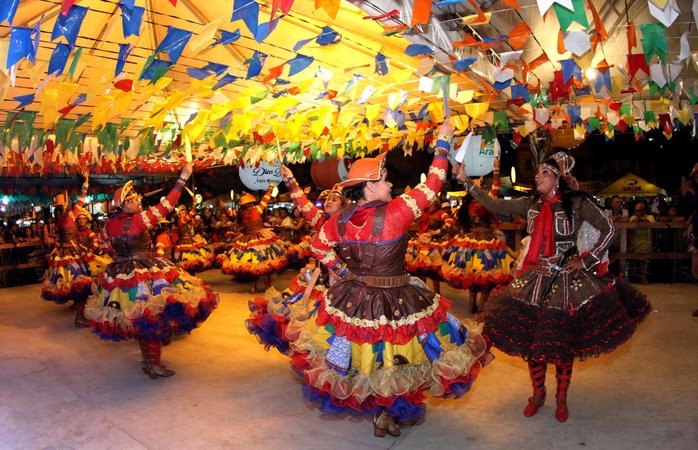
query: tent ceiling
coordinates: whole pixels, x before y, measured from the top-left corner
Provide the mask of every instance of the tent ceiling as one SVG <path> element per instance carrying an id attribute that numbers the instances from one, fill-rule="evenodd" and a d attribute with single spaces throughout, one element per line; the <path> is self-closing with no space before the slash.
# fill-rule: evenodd
<path id="1" fill-rule="evenodd" d="M 560 67 L 559 60 L 570 58 L 570 53 L 557 54 L 558 23 L 552 8 L 542 21 L 536 0 L 520 0 L 521 10 L 516 10 L 499 1 L 478 0 L 481 9 L 492 14 L 488 25 L 465 25 L 463 18 L 476 12 L 468 1 L 443 6 L 433 3 L 430 23 L 416 28 L 414 34 L 384 36 L 385 27 L 409 24 L 413 3 L 392 0 L 342 1 L 335 21 L 312 0 L 295 0 L 288 15 L 277 11 L 278 27 L 262 42 L 257 42 L 242 21 L 230 22 L 233 0 L 204 2 L 155 0 L 136 0 L 135 5 L 146 8 L 139 36 L 123 37 L 121 11 L 116 0 L 76 0 L 75 5 L 89 8 L 63 76 L 47 76 L 47 70 L 54 48 L 65 38 L 50 39 L 63 2 L 56 0 L 29 0 L 20 3 L 13 22 L 13 27 L 33 27 L 41 20 L 40 44 L 34 65 L 23 59 L 18 65 L 12 86 L 6 87 L 0 106 L 0 120 L 5 121 L 9 113 L 17 111 L 17 96 L 38 94 L 25 110 L 38 112 L 35 127 L 51 131 L 61 114 L 49 111 L 70 105 L 81 94 L 88 94 L 85 101 L 73 107 L 64 117 L 74 119 L 106 106 L 110 122 L 119 123 L 122 118 L 135 120 L 120 136 L 135 136 L 168 100 L 181 93 L 183 99 L 169 107 L 163 121 L 182 125 L 200 110 L 211 110 L 225 104 L 233 114 L 247 114 L 251 128 L 262 133 L 276 130 L 292 115 L 330 108 L 349 130 L 365 114 L 369 105 L 381 105 L 377 117 L 382 120 L 387 106 L 405 92 L 408 97 L 402 111 L 418 111 L 425 104 L 439 102 L 440 95 L 419 91 L 420 75 L 434 66 L 433 77 L 448 73 L 458 91 L 476 90 L 473 102 L 489 102 L 490 110 L 506 110 L 513 121 L 531 120 L 525 111 L 507 104 L 509 89 L 498 92 L 491 87 L 494 66 L 502 53 L 513 50 L 507 39 L 484 52 L 472 47 L 450 47 L 470 34 L 478 40 L 509 34 L 519 21 L 528 24 L 533 33 L 523 48 L 522 61 L 530 61 L 544 52 L 550 60 L 521 80 L 520 62 L 515 62 L 515 82 L 546 87 Z M 596 50 L 577 62 L 584 70 L 604 59 L 611 65 L 612 75 L 623 76 L 627 61 L 626 23 L 657 23 L 649 14 L 646 0 L 626 0 L 593 0 L 610 37 Z M 147 80 L 137 80 L 147 62 L 171 27 L 193 32 L 196 38 L 212 21 L 218 21 L 216 37 L 220 37 L 220 31 L 242 31 L 239 41 L 194 52 L 189 44 L 165 76 L 173 80 L 164 89 L 155 91 Z M 682 14 L 667 31 L 670 60 L 678 55 L 680 35 L 687 32 L 695 51 L 698 40 L 690 0 L 677 0 Z M 210 88 L 220 78 L 194 81 L 186 69 L 203 67 L 210 63 L 222 64 L 238 79 L 213 92 Z M 291 83 L 261 82 L 271 69 L 294 58 L 298 53 L 315 58 L 312 66 L 290 77 L 286 66 L 279 78 Z M 293 48 L 298 41 L 317 37 L 327 25 L 342 35 L 340 44 L 321 46 L 312 41 L 297 52 Z M 696 85 L 695 64 L 681 69 L 682 88 L 673 100 L 679 108 L 685 105 L 688 89 Z M 257 51 L 268 55 L 260 76 L 247 79 L 248 61 Z M 619 95 L 615 101 L 634 102 L 642 111 L 651 97 L 647 88 L 640 93 Z M 119 53 L 119 43 L 135 44 L 121 74 L 114 73 Z M 410 57 L 404 51 L 410 43 L 426 44 L 436 51 L 432 56 Z M 450 58 L 478 57 L 477 62 L 467 71 L 454 71 Z M 390 70 L 384 77 L 375 73 L 375 57 L 380 52 L 386 56 Z M 315 77 L 314 83 L 304 94 L 289 96 L 284 90 Z M 134 79 L 135 87 L 129 97 L 112 86 L 118 79 Z M 365 16 L 384 13 L 398 8 L 400 16 L 386 21 L 366 20 Z M 271 0 L 260 0 L 259 24 L 269 20 Z M 7 49 L 11 28 L 5 23 L 0 26 L 0 47 Z M 365 104 L 358 101 L 361 92 L 371 84 L 376 92 Z M 77 131 L 91 133 L 99 127 L 94 120 L 88 120 Z M 264 99 L 251 105 L 240 99 L 258 96 L 262 91 L 269 91 Z M 78 48 L 83 48 L 71 78 L 67 72 Z M 450 101 L 454 114 L 465 114 L 465 104 Z M 353 92 L 344 92 L 352 79 L 360 79 Z M 332 79 L 323 84 L 320 73 L 332 73 Z M 59 97 L 47 105 L 48 91 Z M 279 106 L 279 99 L 293 99 L 285 106 Z M 207 123 L 216 127 L 217 117 Z M 334 92 L 338 96 L 333 100 L 327 97 Z M 386 129 L 383 136 L 396 134 Z M 162 52 L 158 58 L 168 60 Z"/>

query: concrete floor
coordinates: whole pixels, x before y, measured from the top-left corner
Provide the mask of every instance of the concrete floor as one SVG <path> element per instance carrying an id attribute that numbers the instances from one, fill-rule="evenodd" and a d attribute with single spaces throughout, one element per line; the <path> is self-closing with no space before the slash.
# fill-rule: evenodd
<path id="1" fill-rule="evenodd" d="M 324 415 L 302 397 L 300 380 L 291 373 L 287 359 L 276 351 L 265 352 L 243 326 L 247 313 L 246 285 L 232 283 L 214 270 L 202 275 L 221 295 L 220 307 L 200 329 L 164 348 L 163 361 L 178 373 L 173 378 L 150 380 L 140 369 L 138 346 L 133 342 L 115 344 L 102 341 L 87 330 L 72 327 L 73 311 L 39 300 L 39 285 L 0 289 L 0 449 L 91 448 L 107 449 L 328 448 L 473 448 L 478 449 L 549 448 L 633 449 L 642 448 L 698 449 L 698 353 L 698 319 L 690 315 L 698 305 L 698 285 L 651 285 L 639 287 L 650 296 L 655 310 L 629 342 L 611 355 L 575 364 L 568 401 L 572 417 L 564 424 L 555 422 L 552 396 L 535 417 L 526 418 L 521 414 L 531 388 L 525 363 L 495 350 L 497 359 L 483 370 L 472 391 L 459 401 L 431 399 L 425 423 L 403 431 L 401 438 L 374 438 L 368 419 Z M 464 317 L 464 294 L 446 287 L 443 293 L 454 300 L 454 315 Z M 287 273 L 273 281 L 281 289 L 293 274 Z M 548 368 L 548 388 L 554 392 L 554 369 Z"/>

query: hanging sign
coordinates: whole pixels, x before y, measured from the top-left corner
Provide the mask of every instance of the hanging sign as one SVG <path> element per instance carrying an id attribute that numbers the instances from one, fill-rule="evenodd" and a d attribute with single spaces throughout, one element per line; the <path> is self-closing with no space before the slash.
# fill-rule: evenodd
<path id="1" fill-rule="evenodd" d="M 239 170 L 239 176 L 243 184 L 249 189 L 253 191 L 262 191 L 267 189 L 270 182 L 274 182 L 277 186 L 281 181 L 280 169 L 281 165 L 280 162 L 271 165 L 261 161 L 257 166 L 250 166 L 244 165 Z"/>

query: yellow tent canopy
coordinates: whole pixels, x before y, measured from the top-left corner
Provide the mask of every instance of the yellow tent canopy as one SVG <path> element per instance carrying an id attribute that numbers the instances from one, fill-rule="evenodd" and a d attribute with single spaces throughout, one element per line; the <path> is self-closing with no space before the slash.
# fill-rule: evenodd
<path id="1" fill-rule="evenodd" d="M 614 195 L 629 196 L 655 196 L 659 194 L 662 189 L 657 186 L 638 176 L 633 173 L 629 173 L 624 176 L 603 189 L 596 194 L 598 196 L 610 196 Z"/>

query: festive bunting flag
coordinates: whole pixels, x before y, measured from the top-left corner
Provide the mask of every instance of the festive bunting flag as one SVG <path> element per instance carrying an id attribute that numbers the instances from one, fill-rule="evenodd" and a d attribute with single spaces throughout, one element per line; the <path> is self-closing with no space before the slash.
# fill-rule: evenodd
<path id="1" fill-rule="evenodd" d="M 573 77 L 577 79 L 577 81 L 582 81 L 582 75 L 581 68 L 575 63 L 574 59 L 560 60 L 562 71 L 563 84 L 567 84 L 571 79 Z"/>
<path id="2" fill-rule="evenodd" d="M 570 10 L 573 10 L 572 0 L 536 0 L 539 10 L 541 17 L 543 17 L 553 4 L 559 4 Z"/>
<path id="3" fill-rule="evenodd" d="M 339 10 L 340 4 L 340 0 L 315 0 L 315 10 L 323 8 L 326 12 L 333 20 L 336 19 L 337 14 Z"/>
<path id="4" fill-rule="evenodd" d="M 11 27 L 10 40 L 8 51 L 6 68 L 8 69 L 24 58 L 31 60 L 35 59 L 35 48 L 31 37 L 34 30 L 31 28 Z"/>
<path id="5" fill-rule="evenodd" d="M 243 20 L 243 21 L 253 36 L 257 34 L 258 25 L 259 5 L 255 0 L 234 0 L 233 5 L 233 11 L 231 21 L 239 20 Z"/>
<path id="6" fill-rule="evenodd" d="M 426 45 L 420 44 L 411 44 L 406 47 L 405 53 L 410 56 L 416 56 L 424 54 L 429 54 L 434 53 L 433 49 Z"/>
<path id="7" fill-rule="evenodd" d="M 566 32 L 573 22 L 574 22 L 582 26 L 583 28 L 588 29 L 589 27 L 583 0 L 571 0 L 572 7 L 562 6 L 558 4 L 553 5 L 556 12 L 562 33 Z"/>
<path id="8" fill-rule="evenodd" d="M 470 58 L 466 58 L 461 60 L 457 60 L 453 65 L 454 69 L 458 71 L 463 71 L 468 69 L 477 59 L 476 57 L 472 57 Z"/>
<path id="9" fill-rule="evenodd" d="M 36 94 L 31 93 L 33 94 L 29 94 L 13 97 L 13 99 L 19 102 L 19 103 L 16 108 L 17 109 L 23 108 L 33 103 L 35 99 Z"/>
<path id="10" fill-rule="evenodd" d="M 129 7 L 122 2 L 119 6 L 122 14 L 122 28 L 124 37 L 127 38 L 132 35 L 140 36 L 140 28 L 145 10 L 145 7 L 133 6 Z"/>
<path id="11" fill-rule="evenodd" d="M 259 51 L 255 51 L 253 55 L 250 59 L 245 62 L 245 64 L 248 64 L 248 71 L 246 77 L 247 80 L 260 74 L 265 61 L 268 55 Z"/>
<path id="12" fill-rule="evenodd" d="M 413 27 L 418 24 L 427 24 L 430 18 L 432 5 L 432 0 L 414 0 L 413 5 L 412 17 L 411 24 Z"/>
<path id="13" fill-rule="evenodd" d="M 608 38 L 608 34 L 606 30 L 602 20 L 593 4 L 592 0 L 587 0 L 587 4 L 591 12 L 593 21 L 594 22 L 593 35 L 591 42 L 595 52 L 597 45 L 604 41 Z"/>
<path id="14" fill-rule="evenodd" d="M 378 75 L 383 76 L 387 74 L 389 69 L 386 61 L 386 57 L 381 53 L 377 53 L 375 59 L 375 71 Z"/>
<path id="15" fill-rule="evenodd" d="M 567 105 L 567 113 L 570 119 L 570 125 L 574 126 L 575 125 L 582 124 L 581 113 L 581 106 L 577 105 Z"/>
<path id="16" fill-rule="evenodd" d="M 649 64 L 654 55 L 658 56 L 662 63 L 666 63 L 666 56 L 668 52 L 666 30 L 661 24 L 641 24 L 640 29 L 642 33 L 641 41 L 646 61 Z"/>
<path id="17" fill-rule="evenodd" d="M 633 78 L 638 71 L 641 70 L 649 76 L 649 68 L 644 54 L 628 54 L 627 59 L 628 74 L 630 78 Z"/>
<path id="18" fill-rule="evenodd" d="M 117 76 L 122 72 L 129 55 L 135 46 L 131 44 L 125 43 L 127 44 L 119 44 L 119 53 L 115 70 L 114 75 Z"/>
<path id="19" fill-rule="evenodd" d="M 79 31 L 84 18 L 89 8 L 73 5 L 69 10 L 67 15 L 58 15 L 55 22 L 51 37 L 52 41 L 61 36 L 65 37 L 71 49 L 75 46 Z"/>
<path id="20" fill-rule="evenodd" d="M 520 21 L 510 32 L 508 35 L 507 40 L 514 50 L 518 50 L 522 48 L 526 43 L 529 38 L 531 33 L 531 29 L 529 27 L 524 21 Z"/>
<path id="21" fill-rule="evenodd" d="M 679 15 L 680 14 L 680 10 L 675 0 L 667 0 L 669 1 L 658 2 L 648 1 L 648 7 L 650 14 L 662 23 L 666 27 L 670 27 Z M 660 3 L 665 5 L 660 8 Z"/>
<path id="22" fill-rule="evenodd" d="M 162 52 L 167 52 L 167 53 L 172 64 L 176 64 L 187 43 L 192 35 L 191 31 L 179 29 L 171 26 L 168 26 L 167 34 L 157 47 L 154 54 L 156 55 Z"/>
<path id="23" fill-rule="evenodd" d="M 257 31 L 254 36 L 257 43 L 261 43 L 274 31 L 279 21 L 279 17 L 269 22 L 266 22 L 259 25 Z"/>
<path id="24" fill-rule="evenodd" d="M 274 20 L 275 14 L 277 10 L 281 10 L 284 14 L 288 14 L 295 0 L 273 0 L 271 8 L 270 20 Z"/>
<path id="25" fill-rule="evenodd" d="M 511 97 L 514 99 L 520 98 L 528 102 L 530 101 L 530 94 L 529 89 L 527 85 L 520 84 L 516 84 L 511 86 Z"/>
<path id="26" fill-rule="evenodd" d="M 158 81 L 171 67 L 173 63 L 168 61 L 161 60 L 153 58 L 150 62 L 146 64 L 138 80 L 150 80 L 152 84 Z"/>
<path id="27" fill-rule="evenodd" d="M 59 77 L 62 74 L 68 59 L 70 52 L 70 47 L 68 44 L 58 43 L 54 49 L 50 58 L 47 74 L 54 74 Z"/>
<path id="28" fill-rule="evenodd" d="M 342 39 L 341 35 L 329 26 L 325 26 L 317 37 L 315 42 L 321 46 L 325 46 L 339 43 Z"/>
<path id="29" fill-rule="evenodd" d="M 20 0 L 0 0 L 0 25 L 6 20 L 11 27 Z"/>
<path id="30" fill-rule="evenodd" d="M 289 60 L 286 64 L 288 64 L 290 68 L 289 69 L 289 77 L 294 75 L 300 72 L 308 67 L 314 61 L 314 57 L 297 54 L 293 59 Z"/>
<path id="31" fill-rule="evenodd" d="M 241 34 L 239 29 L 231 32 L 224 30 L 220 30 L 221 36 L 212 43 L 211 47 L 218 45 L 226 45 L 235 42 L 241 38 Z"/>

